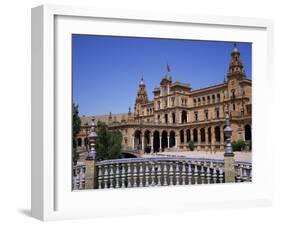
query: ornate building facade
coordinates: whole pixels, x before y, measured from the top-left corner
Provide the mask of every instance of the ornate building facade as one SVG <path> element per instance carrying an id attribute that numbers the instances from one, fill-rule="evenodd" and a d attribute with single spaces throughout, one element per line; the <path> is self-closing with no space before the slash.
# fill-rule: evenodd
<path id="1" fill-rule="evenodd" d="M 104 116 L 95 116 L 96 121 L 103 121 L 108 125 L 110 129 L 117 129 L 121 131 L 123 135 L 123 150 L 140 150 L 147 152 L 190 150 L 190 142 L 194 143 L 194 149 L 202 151 L 219 151 L 224 149 L 224 135 L 225 117 L 228 112 L 231 117 L 231 126 L 233 130 L 232 140 L 238 140 L 251 141 L 251 88 L 252 84 L 251 80 L 247 79 L 237 46 L 234 44 L 226 79 L 223 83 L 208 87 L 199 89 L 192 89 L 191 85 L 172 80 L 169 67 L 167 73 L 161 81 L 159 86 L 153 90 L 154 97 L 153 100 L 149 100 L 143 78 L 141 79 L 137 93 L 134 110 L 132 113 L 130 108 L 128 113 L 115 115 L 111 114 Z M 82 129 L 78 137 L 78 146 L 86 148 L 87 143 L 87 139 L 91 117 L 81 117 L 82 125 Z"/>

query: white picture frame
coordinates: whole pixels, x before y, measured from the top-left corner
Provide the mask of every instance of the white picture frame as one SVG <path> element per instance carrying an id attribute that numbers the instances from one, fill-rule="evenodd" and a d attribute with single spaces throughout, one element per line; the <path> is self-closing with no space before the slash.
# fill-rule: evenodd
<path id="1" fill-rule="evenodd" d="M 32 216 L 42 220 L 49 220 L 139 214 L 182 211 L 197 209 L 223 208 L 234 207 L 248 207 L 264 205 L 270 205 L 273 200 L 273 179 L 265 173 L 273 169 L 272 160 L 273 150 L 266 149 L 268 141 L 266 120 L 269 116 L 267 110 L 272 103 L 269 98 L 272 91 L 273 79 L 272 69 L 273 53 L 273 24 L 272 20 L 246 18 L 205 16 L 147 12 L 115 11 L 65 6 L 45 5 L 32 9 L 32 203 Z M 71 33 L 122 35 L 131 36 L 176 38 L 210 40 L 245 41 L 253 43 L 253 168 L 253 182 L 248 184 L 229 184 L 205 186 L 171 187 L 138 190 L 140 189 L 101 191 L 91 191 L 75 192 L 71 191 L 71 144 L 70 140 L 71 134 L 71 68 Z M 263 88 L 264 92 L 258 92 Z"/>

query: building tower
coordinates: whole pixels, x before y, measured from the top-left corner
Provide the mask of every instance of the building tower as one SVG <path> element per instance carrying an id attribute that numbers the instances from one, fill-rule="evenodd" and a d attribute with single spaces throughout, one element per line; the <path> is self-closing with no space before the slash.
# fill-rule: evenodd
<path id="1" fill-rule="evenodd" d="M 143 78 L 144 77 L 142 77 L 140 82 L 135 103 L 135 112 L 136 116 L 140 116 L 138 115 L 142 114 L 142 109 L 141 105 L 147 103 L 148 101 L 148 97 L 145 84 Z"/>
<path id="2" fill-rule="evenodd" d="M 235 43 L 234 42 L 233 51 L 231 54 L 231 60 L 230 62 L 227 76 L 228 80 L 233 79 L 235 78 L 239 80 L 242 79 L 246 78 L 246 74 L 245 73 L 243 64 L 240 58 L 240 53 L 237 47 L 237 44 Z"/>

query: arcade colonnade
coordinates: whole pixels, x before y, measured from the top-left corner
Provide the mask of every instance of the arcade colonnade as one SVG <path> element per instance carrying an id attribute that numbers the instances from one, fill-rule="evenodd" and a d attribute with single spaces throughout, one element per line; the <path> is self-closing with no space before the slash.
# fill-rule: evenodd
<path id="1" fill-rule="evenodd" d="M 133 134 L 131 146 L 132 150 L 141 150 L 144 152 L 150 153 L 162 151 L 169 149 L 189 149 L 189 145 L 190 141 L 193 141 L 195 150 L 203 150 L 207 151 L 216 150 L 223 150 L 224 148 L 225 137 L 224 134 L 224 126 L 220 126 L 216 126 L 200 127 L 191 128 L 171 129 L 136 129 Z M 247 124 L 244 128 L 243 140 L 251 140 L 251 126 Z"/>

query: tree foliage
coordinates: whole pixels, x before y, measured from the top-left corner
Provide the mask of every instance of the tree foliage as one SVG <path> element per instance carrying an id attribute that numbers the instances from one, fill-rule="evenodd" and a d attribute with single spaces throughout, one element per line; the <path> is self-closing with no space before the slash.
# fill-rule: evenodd
<path id="1" fill-rule="evenodd" d="M 192 151 L 194 150 L 194 143 L 191 139 L 188 144 L 188 146 L 191 152 Z"/>
<path id="2" fill-rule="evenodd" d="M 79 115 L 79 109 L 78 111 L 79 106 L 74 103 L 72 105 L 72 140 L 73 144 L 72 149 L 72 161 L 75 166 L 79 158 L 79 153 L 78 155 L 77 148 L 76 137 L 80 131 L 81 127 L 81 121 Z"/>
<path id="3" fill-rule="evenodd" d="M 246 143 L 245 141 L 241 140 L 236 140 L 238 141 L 233 141 L 232 143 L 232 147 L 233 151 L 241 151 L 245 149 Z"/>
<path id="4" fill-rule="evenodd" d="M 122 135 L 120 131 L 116 130 L 109 130 L 106 124 L 101 122 L 98 122 L 97 127 L 97 136 L 95 148 L 96 150 L 96 158 L 99 162 L 101 160 L 114 159 L 121 158 L 122 156 L 121 151 L 122 139 Z"/>

